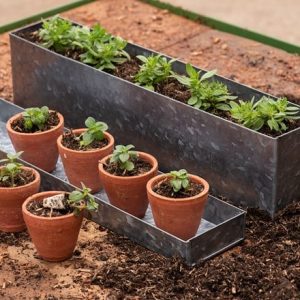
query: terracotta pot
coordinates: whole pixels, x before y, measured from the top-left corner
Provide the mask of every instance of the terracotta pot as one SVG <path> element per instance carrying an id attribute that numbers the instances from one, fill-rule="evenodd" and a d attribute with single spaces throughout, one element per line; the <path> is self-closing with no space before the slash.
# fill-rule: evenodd
<path id="1" fill-rule="evenodd" d="M 22 212 L 22 205 L 26 198 L 38 192 L 40 187 L 40 174 L 36 170 L 26 167 L 22 167 L 22 169 L 29 170 L 33 171 L 35 177 L 34 181 L 22 186 L 16 187 L 12 187 L 8 188 L 0 187 L 0 230 L 6 232 L 19 232 L 25 230 L 26 226 L 23 219 Z"/>
<path id="2" fill-rule="evenodd" d="M 203 179 L 194 175 L 188 175 L 191 181 L 202 184 L 204 186 L 204 190 L 200 193 L 192 197 L 182 198 L 172 198 L 161 196 L 153 191 L 154 186 L 168 177 L 166 174 L 156 176 L 147 183 L 147 192 L 153 215 L 156 226 L 167 232 L 168 232 L 184 240 L 192 238 L 196 233 L 199 227 L 207 198 L 208 198 L 209 184 Z"/>
<path id="3" fill-rule="evenodd" d="M 80 216 L 76 216 L 72 213 L 64 216 L 56 217 L 43 217 L 34 215 L 28 211 L 26 207 L 28 203 L 34 200 L 42 201 L 44 198 L 66 192 L 62 191 L 50 191 L 36 194 L 26 199 L 22 206 L 23 216 L 31 238 L 35 246 L 38 253 L 44 260 L 48 261 L 57 262 L 65 260 L 71 257 L 77 242 L 78 236 L 83 218 L 82 213 Z"/>
<path id="4" fill-rule="evenodd" d="M 64 120 L 62 115 L 58 113 L 59 120 L 59 124 L 51 129 L 43 132 L 29 133 L 19 133 L 12 129 L 11 125 L 13 121 L 21 117 L 23 113 L 19 113 L 8 120 L 6 126 L 9 136 L 14 147 L 16 152 L 23 151 L 22 158 L 26 161 L 48 172 L 52 172 L 55 168 L 57 162 L 58 156 L 58 151 L 56 143 L 57 138 L 62 134 L 64 126 Z"/>
<path id="5" fill-rule="evenodd" d="M 124 177 L 122 176 L 115 176 L 104 170 L 103 165 L 112 156 L 110 155 L 102 159 L 99 166 L 100 177 L 103 183 L 104 188 L 111 204 L 139 218 L 143 218 L 147 209 L 149 203 L 147 198 L 146 185 L 149 180 L 157 174 L 158 170 L 158 163 L 156 159 L 151 155 L 142 152 L 138 152 L 139 157 L 149 162 L 153 166 L 151 170 L 141 175 Z"/>
<path id="6" fill-rule="evenodd" d="M 81 181 L 88 187 L 92 189 L 92 193 L 98 192 L 102 188 L 102 184 L 98 172 L 98 165 L 100 160 L 112 152 L 114 147 L 114 140 L 113 136 L 106 132 L 104 134 L 108 141 L 108 145 L 102 148 L 85 151 L 80 151 L 72 150 L 62 145 L 62 136 L 58 137 L 57 143 L 59 151 L 64 167 L 64 169 L 70 183 L 78 187 L 81 187 Z M 87 129 L 78 129 L 73 131 L 74 134 L 80 134 Z"/>

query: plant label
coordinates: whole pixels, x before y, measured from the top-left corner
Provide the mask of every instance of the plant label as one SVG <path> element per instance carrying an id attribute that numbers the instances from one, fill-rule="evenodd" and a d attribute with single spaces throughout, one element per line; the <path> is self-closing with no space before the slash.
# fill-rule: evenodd
<path id="1" fill-rule="evenodd" d="M 63 201 L 65 198 L 65 194 L 59 194 L 57 195 L 56 195 L 43 199 L 43 206 L 44 208 L 59 209 L 65 209 L 65 205 Z"/>

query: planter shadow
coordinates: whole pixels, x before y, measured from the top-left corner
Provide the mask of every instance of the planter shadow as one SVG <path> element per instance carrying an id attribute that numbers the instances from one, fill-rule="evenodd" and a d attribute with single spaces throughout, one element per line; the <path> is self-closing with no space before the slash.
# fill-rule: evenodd
<path id="1" fill-rule="evenodd" d="M 274 138 L 246 128 L 240 125 L 143 88 L 99 70 L 41 47 L 18 36 L 26 31 L 34 31 L 41 27 L 41 22 L 18 30 L 10 34 L 14 92 L 14 102 L 24 107 L 48 105 L 62 113 L 65 117 L 67 126 L 80 127 L 87 116 L 93 116 L 110 124 L 110 130 L 120 143 L 124 144 L 129 141 L 142 151 L 148 152 L 159 158 L 159 163 L 163 171 L 184 168 L 207 179 L 210 182 L 212 193 L 230 198 L 234 203 L 250 207 L 258 207 L 268 212 L 272 216 L 290 202 L 300 198 L 300 158 L 298 154 L 300 147 L 300 128 L 294 130 Z M 266 95 L 259 91 L 220 76 L 215 76 L 218 80 L 226 84 L 232 93 L 244 99 Z M 128 43 L 127 50 L 131 55 L 148 55 L 156 52 Z M 176 60 L 174 67 L 175 72 L 184 73 L 185 63 Z"/>
<path id="2" fill-rule="evenodd" d="M 212 257 L 232 247 L 244 239 L 245 217 L 244 211 L 214 197 L 209 195 L 202 220 L 196 236 L 186 241 L 184 241 L 168 233 L 163 231 L 155 226 L 151 210 L 149 205 L 145 218 L 141 219 L 137 218 L 115 207 L 108 202 L 108 198 L 104 191 L 94 195 L 100 207 L 97 212 L 87 214 L 87 217 L 93 221 L 113 231 L 126 236 L 133 241 L 138 243 L 147 248 L 169 257 L 174 256 L 179 256 L 189 265 L 193 265 L 201 261 Z M 58 190 L 72 191 L 75 187 L 66 182 L 66 177 L 60 159 L 56 168 L 51 174 L 43 171 L 23 161 L 25 165 L 32 167 L 38 170 L 41 176 L 41 191 Z M 21 111 L 21 108 L 6 101 L 0 99 L 0 134 L 1 138 L 0 149 L 0 159 L 4 158 L 7 152 L 14 151 L 6 132 L 5 124 L 10 116 Z"/>

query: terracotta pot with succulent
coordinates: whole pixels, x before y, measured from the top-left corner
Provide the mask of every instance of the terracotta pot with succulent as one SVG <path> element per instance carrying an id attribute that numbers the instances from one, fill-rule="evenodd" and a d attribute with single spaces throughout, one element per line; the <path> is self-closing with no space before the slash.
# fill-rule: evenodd
<path id="1" fill-rule="evenodd" d="M 17 161 L 22 152 L 15 154 L 8 154 L 6 159 L 0 160 L 0 163 L 6 163 L 2 166 L 0 166 L 0 230 L 7 232 L 18 232 L 26 229 L 22 214 L 22 205 L 26 198 L 38 192 L 40 187 L 40 176 L 38 172 L 31 168 L 25 167 Z"/>
<path id="2" fill-rule="evenodd" d="M 111 153 L 112 153 L 114 145 L 114 137 L 105 131 L 108 129 L 107 123 L 96 121 L 93 117 L 88 117 L 85 122 L 86 128 L 71 130 L 65 133 L 57 139 L 57 143 L 59 151 L 64 167 L 67 176 L 70 183 L 78 187 L 83 183 L 91 188 L 93 194 L 103 188 L 98 173 L 98 164 L 101 159 Z"/>
<path id="3" fill-rule="evenodd" d="M 195 235 L 199 227 L 207 198 L 208 197 L 209 185 L 204 179 L 194 175 L 188 174 L 186 170 L 182 169 L 178 171 L 172 171 L 168 174 L 159 175 L 151 179 L 147 184 L 147 188 L 148 198 L 151 206 L 155 224 L 160 228 L 184 240 L 189 239 Z"/>
<path id="4" fill-rule="evenodd" d="M 62 134 L 64 126 L 64 120 L 62 115 L 58 112 L 49 110 L 45 105 L 44 107 L 40 108 L 35 107 L 26 109 L 25 111 L 14 116 L 9 119 L 6 125 L 7 130 L 12 143 L 16 151 L 25 151 L 22 155 L 23 159 L 48 172 L 54 171 L 58 157 L 58 152 L 56 142 L 57 138 Z"/>
<path id="5" fill-rule="evenodd" d="M 158 161 L 151 155 L 143 152 L 133 151 L 134 145 L 117 145 L 112 155 L 107 156 L 100 161 L 99 168 L 100 176 L 105 190 L 111 203 L 121 209 L 139 218 L 143 218 L 147 209 L 149 203 L 147 198 L 146 185 L 149 180 L 157 174 L 158 170 Z"/>
<path id="6" fill-rule="evenodd" d="M 38 193 L 26 199 L 22 206 L 23 216 L 31 238 L 36 248 L 38 253 L 44 260 L 56 262 L 65 260 L 71 257 L 77 242 L 78 236 L 83 218 L 83 210 L 86 209 L 90 211 L 98 209 L 98 205 L 95 201 L 94 197 L 90 194 L 91 190 L 83 185 L 83 189 L 74 191 L 71 194 L 64 191 L 51 191 Z"/>

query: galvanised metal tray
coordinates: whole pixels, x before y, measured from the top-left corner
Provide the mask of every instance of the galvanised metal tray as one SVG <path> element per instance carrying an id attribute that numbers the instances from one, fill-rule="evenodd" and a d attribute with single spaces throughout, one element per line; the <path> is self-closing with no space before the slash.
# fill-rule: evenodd
<path id="1" fill-rule="evenodd" d="M 41 26 L 41 22 L 22 28 L 10 34 L 13 76 L 14 96 L 15 103 L 24 107 L 48 105 L 65 115 L 67 126 L 81 127 L 87 116 L 92 116 L 109 124 L 111 133 L 123 144 L 128 140 L 142 151 L 148 152 L 158 157 L 162 171 L 184 168 L 207 179 L 210 183 L 212 192 L 218 195 L 222 194 L 236 203 L 248 207 L 259 207 L 274 216 L 279 209 L 284 207 L 290 202 L 300 197 L 300 127 L 274 138 L 249 129 L 232 122 L 151 91 L 79 62 L 68 58 L 21 38 L 18 34 L 36 30 Z M 253 96 L 257 98 L 267 94 L 220 76 L 215 76 L 218 80 L 224 82 L 231 92 L 243 99 L 250 100 Z M 128 42 L 127 50 L 131 56 L 139 55 L 149 55 L 156 52 Z M 185 69 L 184 62 L 176 61 L 173 65 L 175 71 L 182 73 Z"/>
<path id="2" fill-rule="evenodd" d="M 188 265 L 192 265 L 216 255 L 235 245 L 244 239 L 245 215 L 244 211 L 214 197 L 209 196 L 202 221 L 196 236 L 187 241 L 184 241 L 156 227 L 154 223 L 150 207 L 148 209 L 146 215 L 143 219 L 139 219 L 117 208 L 110 204 L 104 190 L 99 193 L 95 194 L 96 200 L 99 204 L 99 208 L 97 212 L 86 215 L 89 219 L 111 230 L 123 235 L 147 248 L 169 257 L 174 256 L 181 256 Z M 6 121 L 13 115 L 21 111 L 22 108 L 0 99 L 0 159 L 4 158 L 7 152 L 14 152 L 6 131 Z M 71 191 L 75 187 L 67 182 L 61 161 L 59 160 L 55 171 L 51 174 L 43 171 L 35 167 L 41 174 L 42 178 L 42 190 L 60 190 Z M 27 165 L 32 166 L 31 164 L 25 163 Z"/>

